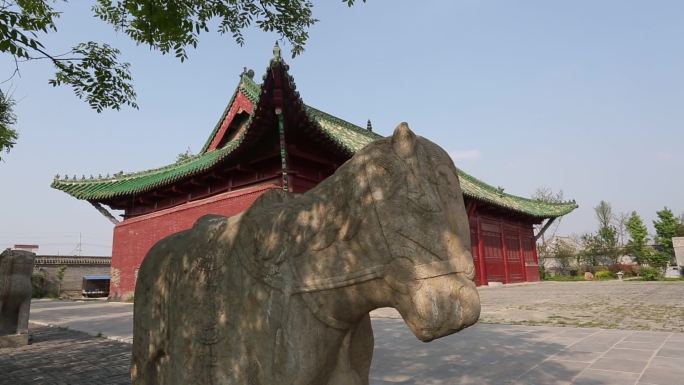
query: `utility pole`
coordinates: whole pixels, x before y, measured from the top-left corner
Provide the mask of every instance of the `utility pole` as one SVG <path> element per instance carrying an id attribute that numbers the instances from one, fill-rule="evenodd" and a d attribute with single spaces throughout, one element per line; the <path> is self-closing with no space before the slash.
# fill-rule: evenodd
<path id="1" fill-rule="evenodd" d="M 77 248 L 77 256 L 81 256 L 82 250 L 82 234 L 83 233 L 79 232 L 79 240 Z"/>

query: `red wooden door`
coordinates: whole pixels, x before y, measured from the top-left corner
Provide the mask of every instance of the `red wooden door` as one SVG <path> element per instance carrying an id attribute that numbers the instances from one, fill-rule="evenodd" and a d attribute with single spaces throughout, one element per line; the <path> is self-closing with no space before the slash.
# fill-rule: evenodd
<path id="1" fill-rule="evenodd" d="M 526 272 L 526 280 L 530 282 L 540 281 L 539 272 L 539 268 L 537 259 L 536 255 L 535 242 L 533 236 L 529 236 L 523 235 L 521 239 L 522 243 L 522 247 L 525 266 Z"/>
<path id="2" fill-rule="evenodd" d="M 505 283 L 506 279 L 501 231 L 501 227 L 497 222 L 481 221 L 481 235 L 483 244 L 486 274 L 486 278 L 488 282 L 492 281 Z"/>
<path id="3" fill-rule="evenodd" d="M 508 265 L 508 283 L 524 282 L 523 262 L 520 253 L 520 240 L 517 227 L 505 227 L 506 257 L 506 261 Z"/>
<path id="4" fill-rule="evenodd" d="M 481 278 L 483 274 L 480 270 L 479 245 L 479 241 L 477 227 L 477 218 L 471 218 L 470 221 L 471 248 L 471 250 L 475 271 L 475 281 L 476 285 L 482 285 L 483 283 Z"/>

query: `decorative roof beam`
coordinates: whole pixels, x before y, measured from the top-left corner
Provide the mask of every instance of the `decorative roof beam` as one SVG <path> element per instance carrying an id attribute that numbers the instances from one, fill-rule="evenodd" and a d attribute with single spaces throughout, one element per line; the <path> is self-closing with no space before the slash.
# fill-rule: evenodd
<path id="1" fill-rule="evenodd" d="M 469 200 L 467 207 L 467 214 L 469 218 L 473 216 L 477 207 L 477 202 L 474 200 Z"/>
<path id="2" fill-rule="evenodd" d="M 103 206 L 100 203 L 92 201 L 88 202 L 94 207 L 104 216 L 108 219 L 115 225 L 121 222 L 117 219 Z"/>
<path id="3" fill-rule="evenodd" d="M 548 219 L 545 224 L 535 236 L 534 238 L 536 243 L 539 238 L 543 236 L 546 231 L 551 225 L 554 221 L 555 221 L 556 217 L 552 217 Z"/>

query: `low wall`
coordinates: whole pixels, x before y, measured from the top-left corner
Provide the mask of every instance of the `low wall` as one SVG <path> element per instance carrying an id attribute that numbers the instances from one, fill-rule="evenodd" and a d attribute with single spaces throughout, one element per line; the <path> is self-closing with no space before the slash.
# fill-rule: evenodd
<path id="1" fill-rule="evenodd" d="M 59 284 L 59 280 L 57 276 L 60 267 L 65 266 L 64 275 L 61 285 L 61 296 L 81 297 L 83 275 L 110 275 L 111 257 L 81 256 L 37 256 L 34 265 L 34 272 L 45 275 L 44 296 L 58 296 Z"/>

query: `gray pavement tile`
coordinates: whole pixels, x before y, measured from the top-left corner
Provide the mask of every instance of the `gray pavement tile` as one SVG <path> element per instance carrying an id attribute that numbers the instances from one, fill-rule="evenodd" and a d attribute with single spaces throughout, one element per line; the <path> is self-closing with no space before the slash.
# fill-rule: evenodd
<path id="1" fill-rule="evenodd" d="M 684 358 L 684 349 L 661 348 L 657 353 L 656 356 L 664 357 L 683 358 Z"/>
<path id="2" fill-rule="evenodd" d="M 640 377 L 640 382 L 645 383 L 656 385 L 682 385 L 684 382 L 684 369 L 660 368 L 654 368 L 648 367 L 644 372 L 641 378 Z"/>
<path id="3" fill-rule="evenodd" d="M 374 385 L 401 384 L 413 384 L 414 377 L 405 375 L 387 375 L 389 376 L 384 376 L 377 378 L 372 378 L 372 382 Z"/>
<path id="4" fill-rule="evenodd" d="M 556 344 L 562 346 L 567 347 L 579 342 L 583 339 L 579 338 L 568 337 L 554 336 L 546 336 L 548 337 L 530 338 L 526 339 L 537 343 L 552 344 Z"/>
<path id="5" fill-rule="evenodd" d="M 593 352 L 605 352 L 609 350 L 609 349 L 613 347 L 614 343 L 595 343 L 591 341 L 582 341 L 578 343 L 568 348 L 568 349 L 572 351 Z"/>
<path id="6" fill-rule="evenodd" d="M 684 343 L 684 333 L 672 333 L 672 334 L 668 339 L 667 341 L 670 342 L 680 342 Z"/>
<path id="7" fill-rule="evenodd" d="M 610 329 L 598 329 L 600 330 L 597 336 L 605 335 L 614 336 L 620 336 L 625 337 L 634 333 L 634 331 L 632 330 L 611 329 Z"/>
<path id="8" fill-rule="evenodd" d="M 520 385 L 526 384 L 545 385 L 561 385 L 570 384 L 572 379 L 584 370 L 590 364 L 581 362 L 559 361 L 546 361 L 516 380 L 513 384 Z"/>
<path id="9" fill-rule="evenodd" d="M 599 358 L 603 353 L 597 352 L 588 352 L 578 351 L 564 350 L 549 358 L 550 360 L 572 361 L 589 363 Z"/>
<path id="10" fill-rule="evenodd" d="M 652 357 L 653 353 L 652 351 L 631 349 L 614 348 L 605 353 L 604 358 L 608 358 L 623 359 L 641 361 L 648 361 Z"/>
<path id="11" fill-rule="evenodd" d="M 599 345 L 600 344 L 604 344 L 612 347 L 613 346 L 622 340 L 625 337 L 613 338 L 607 338 L 605 337 L 601 338 L 597 338 L 589 337 L 582 341 L 582 343 L 586 343 Z"/>
<path id="12" fill-rule="evenodd" d="M 658 349 L 662 344 L 662 342 L 642 341 L 636 342 L 638 341 L 621 341 L 614 347 L 619 348 L 637 349 L 654 351 Z"/>
<path id="13" fill-rule="evenodd" d="M 661 332 L 644 332 L 638 331 L 640 332 L 635 332 L 625 338 L 624 341 L 643 342 L 658 342 L 662 343 L 669 337 L 669 333 Z"/>
<path id="14" fill-rule="evenodd" d="M 480 378 L 483 383 L 500 384 L 505 383 L 509 383 L 519 376 L 535 366 L 541 360 L 534 360 L 520 359 L 500 362 L 495 364 L 478 367 L 474 370 L 466 370 L 465 372 L 470 376 Z"/>
<path id="15" fill-rule="evenodd" d="M 637 373 L 641 373 L 647 364 L 646 360 L 642 361 L 614 358 L 600 358 L 590 366 L 591 369 L 595 369 L 617 371 L 624 372 Z"/>
<path id="16" fill-rule="evenodd" d="M 632 373 L 612 371 L 587 369 L 579 376 L 573 380 L 572 385 L 632 385 L 639 377 L 639 373 Z"/>
<path id="17" fill-rule="evenodd" d="M 684 357 L 677 358 L 667 357 L 661 357 L 655 356 L 649 364 L 649 368 L 669 369 L 684 370 Z"/>
<path id="18" fill-rule="evenodd" d="M 668 339 L 665 342 L 662 346 L 662 348 L 673 349 L 684 349 L 684 341 L 673 341 Z"/>
<path id="19" fill-rule="evenodd" d="M 566 328 L 558 328 L 562 330 L 563 330 L 560 334 L 567 336 L 573 336 L 581 338 L 584 337 L 595 334 L 601 330 L 585 328 L 574 328 L 568 327 Z"/>

